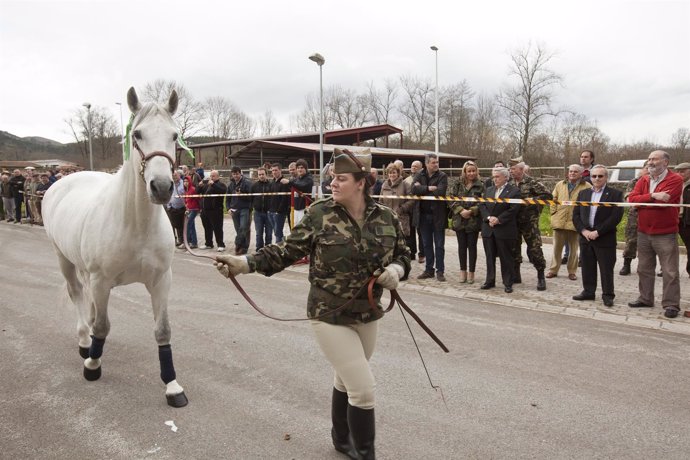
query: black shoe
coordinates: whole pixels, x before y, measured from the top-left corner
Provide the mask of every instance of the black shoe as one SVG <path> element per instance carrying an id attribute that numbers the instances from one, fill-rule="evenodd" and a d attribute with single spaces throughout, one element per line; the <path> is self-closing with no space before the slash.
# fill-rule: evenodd
<path id="1" fill-rule="evenodd" d="M 632 259 L 630 258 L 624 258 L 624 263 L 619 273 L 619 275 L 624 276 L 630 275 L 631 271 L 631 263 Z"/>
<path id="2" fill-rule="evenodd" d="M 426 271 L 423 272 L 423 273 L 417 276 L 417 279 L 421 279 L 419 280 L 434 278 L 434 274 Z"/>
<path id="3" fill-rule="evenodd" d="M 480 289 L 485 290 L 487 290 L 495 287 L 495 283 L 492 283 L 486 282 L 480 286 Z"/>
<path id="4" fill-rule="evenodd" d="M 668 318 L 673 318 L 677 317 L 679 313 L 679 309 L 677 308 L 671 307 L 667 307 L 664 312 L 664 316 Z"/>
<path id="5" fill-rule="evenodd" d="M 638 300 L 636 301 L 627 303 L 630 308 L 652 308 L 652 305 L 648 305 Z"/>
<path id="6" fill-rule="evenodd" d="M 439 282 L 446 282 L 446 279 L 443 272 L 437 272 L 436 277 Z"/>
<path id="7" fill-rule="evenodd" d="M 513 291 L 513 290 L 512 286 L 505 286 L 504 288 L 504 292 L 507 293 L 512 293 Z"/>
<path id="8" fill-rule="evenodd" d="M 614 304 L 613 299 L 608 298 L 604 298 L 603 301 L 604 305 L 607 307 L 613 307 Z"/>
<path id="9" fill-rule="evenodd" d="M 561 264 L 567 264 L 568 260 L 568 259 L 569 258 L 564 256 L 561 260 Z"/>
<path id="10" fill-rule="evenodd" d="M 572 296 L 572 299 L 578 301 L 591 300 L 595 300 L 595 295 L 591 294 L 587 294 L 583 292 L 582 293 Z"/>

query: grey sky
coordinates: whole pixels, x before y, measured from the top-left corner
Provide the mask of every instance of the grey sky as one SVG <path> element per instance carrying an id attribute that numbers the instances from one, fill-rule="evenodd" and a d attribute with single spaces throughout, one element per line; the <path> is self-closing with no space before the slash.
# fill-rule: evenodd
<path id="1" fill-rule="evenodd" d="M 64 142 L 72 141 L 63 120 L 85 101 L 108 108 L 119 121 L 119 103 L 131 85 L 141 90 L 146 83 L 158 78 L 182 82 L 199 101 L 209 96 L 226 96 L 250 116 L 258 117 L 269 107 L 287 129 L 289 117 L 303 109 L 305 96 L 318 90 L 318 67 L 306 58 L 315 51 L 325 56 L 324 87 L 336 84 L 362 92 L 370 81 L 381 87 L 385 81 L 407 74 L 434 79 L 434 55 L 429 45 L 439 46 L 439 84 L 443 86 L 466 80 L 477 93 L 493 94 L 508 81 L 509 51 L 533 41 L 542 43 L 557 54 L 550 66 L 564 77 L 564 87 L 557 91 L 556 105 L 567 107 L 598 121 L 599 127 L 616 142 L 652 141 L 666 143 L 677 128 L 690 126 L 690 1 L 505 1 L 461 2 L 431 0 L 417 1 L 274 1 L 224 2 L 167 0 L 113 1 L 0 1 L 0 129 L 21 136 L 42 136 Z"/>

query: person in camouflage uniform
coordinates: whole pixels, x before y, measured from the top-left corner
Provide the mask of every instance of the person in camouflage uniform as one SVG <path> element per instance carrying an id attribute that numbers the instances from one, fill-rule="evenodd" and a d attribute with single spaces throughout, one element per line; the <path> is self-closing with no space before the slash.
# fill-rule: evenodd
<path id="1" fill-rule="evenodd" d="M 317 201 L 308 209 L 303 219 L 281 243 L 268 245 L 250 256 L 217 256 L 218 268 L 223 275 L 257 272 L 269 276 L 282 270 L 306 255 L 310 255 L 309 281 L 311 285 L 307 301 L 307 310 L 318 344 L 335 371 L 331 411 L 333 427 L 331 431 L 334 447 L 352 458 L 375 458 L 374 380 L 368 362 L 375 348 L 378 321 L 383 315 L 380 299 L 384 288 L 395 289 L 400 278 L 406 277 L 410 270 L 410 253 L 398 218 L 392 210 L 375 202 L 368 194 L 371 163 L 371 154 L 354 154 L 346 150 L 334 149 L 334 168 L 335 176 L 331 184 L 332 197 Z M 362 290 L 371 276 L 380 273 L 373 291 L 376 307 L 369 305 L 366 289 Z M 346 310 L 328 314 L 353 298 L 355 299 Z"/>
<path id="2" fill-rule="evenodd" d="M 623 253 L 624 262 L 619 274 L 623 276 L 631 275 L 631 261 L 637 257 L 637 226 L 638 222 L 637 215 L 637 209 L 634 207 L 628 207 L 627 221 L 625 228 L 625 247 Z M 640 178 L 649 174 L 647 167 L 647 162 L 645 161 L 643 168 L 639 175 L 627 184 L 624 196 L 625 200 L 633 189 Z"/>
<path id="3" fill-rule="evenodd" d="M 528 258 L 537 271 L 537 290 L 546 290 L 545 273 L 546 263 L 542 249 L 542 242 L 539 227 L 539 219 L 543 205 L 526 205 L 522 204 L 517 217 L 518 229 L 518 239 L 514 249 L 515 273 L 516 278 L 513 283 L 521 283 L 520 267 L 522 260 L 521 244 L 523 238 L 527 246 Z M 511 184 L 515 185 L 520 191 L 522 199 L 529 198 L 548 200 L 553 200 L 552 193 L 541 183 L 524 174 L 525 163 L 521 161 L 515 162 L 511 160 L 510 172 L 512 177 Z"/>

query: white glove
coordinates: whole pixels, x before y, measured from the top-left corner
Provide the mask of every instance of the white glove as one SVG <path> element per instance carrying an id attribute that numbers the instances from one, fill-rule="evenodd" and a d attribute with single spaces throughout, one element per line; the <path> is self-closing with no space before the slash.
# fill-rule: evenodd
<path id="1" fill-rule="evenodd" d="M 235 276 L 241 274 L 246 274 L 250 272 L 248 261 L 246 256 L 222 255 L 216 257 L 216 267 L 218 270 L 224 277 L 229 278 L 230 274 Z"/>
<path id="2" fill-rule="evenodd" d="M 395 290 L 398 286 L 400 278 L 404 276 L 404 268 L 400 265 L 396 263 L 392 263 L 385 267 L 385 268 L 381 275 L 377 278 L 376 283 L 386 289 Z"/>

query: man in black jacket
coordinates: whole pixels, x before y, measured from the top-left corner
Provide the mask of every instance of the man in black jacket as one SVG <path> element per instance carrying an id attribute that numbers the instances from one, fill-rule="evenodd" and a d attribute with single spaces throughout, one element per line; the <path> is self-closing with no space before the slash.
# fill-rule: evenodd
<path id="1" fill-rule="evenodd" d="M 224 237 L 223 232 L 223 210 L 224 195 L 227 191 L 227 187 L 221 182 L 219 174 L 217 170 L 211 170 L 208 180 L 204 178 L 196 192 L 201 195 L 220 195 L 222 196 L 202 197 L 200 201 L 201 207 L 201 220 L 204 228 L 205 240 L 205 245 L 202 249 L 213 249 L 213 236 L 215 235 L 219 253 L 225 251 Z"/>
<path id="2" fill-rule="evenodd" d="M 24 187 L 26 179 L 19 169 L 15 169 L 13 172 L 13 175 L 9 180 L 10 187 L 14 201 L 15 205 L 15 223 L 21 223 L 22 209 L 22 204 L 24 201 Z"/>
<path id="3" fill-rule="evenodd" d="M 513 251 L 517 241 L 518 230 L 517 225 L 517 215 L 520 209 L 520 204 L 481 202 L 479 206 L 482 224 L 482 242 L 486 256 L 487 270 L 486 280 L 480 289 L 490 289 L 495 287 L 496 265 L 496 257 L 500 259 L 502 280 L 506 294 L 513 292 L 514 272 L 514 267 Z M 515 186 L 508 183 L 510 176 L 509 170 L 504 167 L 497 167 L 492 170 L 493 185 L 486 189 L 484 198 L 500 198 L 517 199 L 521 198 L 520 190 Z"/>
<path id="4" fill-rule="evenodd" d="M 426 265 L 425 270 L 417 279 L 433 278 L 435 274 L 434 269 L 434 262 L 437 280 L 442 282 L 446 281 L 444 274 L 445 269 L 444 258 L 445 229 L 447 225 L 447 210 L 445 201 L 427 200 L 417 200 L 413 217 L 415 227 L 420 228 L 424 247 L 424 253 Z M 439 160 L 437 154 L 426 154 L 425 169 L 416 174 L 413 182 L 412 193 L 421 196 L 446 196 L 448 181 L 446 174 L 439 170 Z"/>
<path id="5" fill-rule="evenodd" d="M 612 307 L 615 296 L 613 275 L 616 258 L 616 228 L 623 215 L 623 208 L 618 206 L 612 207 L 590 206 L 575 206 L 573 213 L 573 222 L 580 236 L 579 241 L 582 267 L 581 268 L 583 291 L 571 298 L 579 301 L 595 299 L 595 293 L 597 286 L 597 263 L 599 268 L 602 287 L 602 299 L 605 306 Z M 623 202 L 623 192 L 607 186 L 607 171 L 605 166 L 597 165 L 591 169 L 590 176 L 593 187 L 582 191 L 578 195 L 577 201 L 594 202 Z"/>
<path id="6" fill-rule="evenodd" d="M 276 243 L 283 241 L 284 236 L 283 231 L 285 223 L 290 207 L 290 199 L 289 195 L 290 189 L 289 185 L 281 183 L 282 178 L 283 179 L 281 166 L 278 162 L 271 165 L 272 182 L 271 180 L 271 193 L 289 193 L 284 195 L 273 195 L 270 197 L 268 214 L 274 234 L 276 238 Z"/>
<path id="7" fill-rule="evenodd" d="M 235 255 L 247 254 L 250 241 L 250 213 L 252 202 L 251 196 L 237 196 L 237 194 L 247 194 L 251 193 L 251 181 L 243 176 L 241 168 L 234 166 L 231 170 L 231 180 L 228 186 L 228 193 L 235 196 L 228 196 L 226 201 L 228 210 L 231 214 L 236 234 L 235 239 Z"/>
<path id="8" fill-rule="evenodd" d="M 256 250 L 263 248 L 265 244 L 268 245 L 272 243 L 272 239 L 273 229 L 268 214 L 270 207 L 271 196 L 267 194 L 270 193 L 273 185 L 268 181 L 267 172 L 265 168 L 262 167 L 257 169 L 258 180 L 251 185 L 251 193 L 255 194 L 252 198 L 253 217 L 256 235 Z"/>

